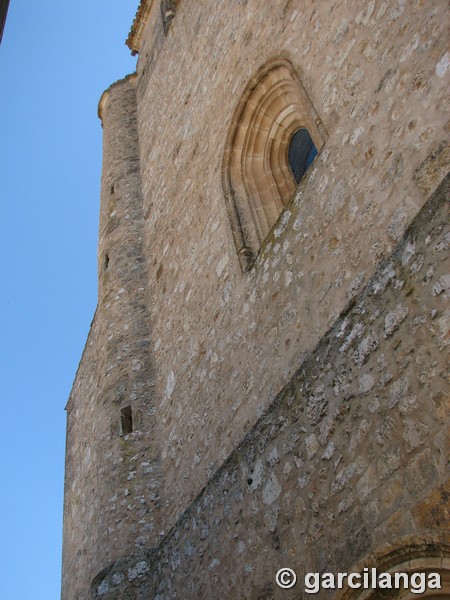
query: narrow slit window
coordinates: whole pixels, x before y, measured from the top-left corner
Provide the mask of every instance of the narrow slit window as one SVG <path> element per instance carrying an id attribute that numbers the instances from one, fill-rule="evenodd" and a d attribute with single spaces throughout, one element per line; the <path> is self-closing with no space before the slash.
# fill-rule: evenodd
<path id="1" fill-rule="evenodd" d="M 317 150 L 311 137 L 306 128 L 301 128 L 294 133 L 289 144 L 288 157 L 289 165 L 297 184 L 301 181 L 317 154 Z"/>
<path id="2" fill-rule="evenodd" d="M 122 435 L 127 435 L 133 432 L 133 425 L 131 405 L 121 409 L 121 431 Z"/>

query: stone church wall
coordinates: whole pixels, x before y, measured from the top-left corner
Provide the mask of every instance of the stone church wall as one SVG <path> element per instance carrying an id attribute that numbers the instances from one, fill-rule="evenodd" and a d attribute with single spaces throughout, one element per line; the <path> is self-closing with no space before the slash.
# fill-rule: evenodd
<path id="1" fill-rule="evenodd" d="M 281 596 L 274 583 L 275 568 L 288 566 L 299 572 L 347 569 L 377 552 L 386 543 L 412 545 L 426 556 L 444 551 L 438 530 L 444 527 L 445 392 L 444 373 L 448 325 L 448 277 L 443 266 L 449 243 L 443 229 L 449 165 L 446 30 L 447 3 L 397 0 L 329 1 L 186 0 L 163 2 L 142 0 L 140 11 L 145 18 L 136 73 L 112 85 L 99 102 L 104 142 L 99 242 L 99 302 L 68 405 L 62 600 L 99 600 L 303 597 L 298 588 Z M 251 263 L 244 269 L 225 187 L 230 137 L 247 93 L 265 66 L 278 60 L 290 65 L 300 82 L 324 145 Z"/>
<path id="2" fill-rule="evenodd" d="M 440 62 L 445 52 L 443 31 L 445 3 L 401 2 L 229 2 L 225 9 L 213 1 L 181 2 L 168 34 L 165 38 L 157 2 L 140 53 L 137 71 L 138 118 L 149 281 L 154 299 L 150 308 L 164 484 L 166 529 L 203 486 L 291 377 L 296 369 L 374 272 L 379 261 L 391 251 L 427 197 L 412 179 L 415 169 L 444 139 L 448 115 Z M 260 67 L 279 54 L 289 58 L 327 131 L 329 139 L 249 273 L 242 273 L 232 236 L 222 186 L 223 155 L 234 112 L 246 87 Z M 435 176 L 434 188 L 445 174 Z"/>
<path id="3" fill-rule="evenodd" d="M 450 566 L 450 546 L 444 535 L 449 523 L 448 504 L 450 485 L 446 468 L 448 453 L 448 409 L 446 353 L 449 319 L 446 260 L 450 239 L 448 219 L 449 177 L 427 204 L 392 255 L 387 258 L 344 314 L 310 354 L 270 407 L 214 476 L 156 550 L 129 561 L 120 561 L 94 582 L 93 597 L 98 599 L 173 598 L 186 599 L 211 598 L 286 599 L 307 597 L 303 583 L 306 572 L 354 572 L 357 566 L 377 567 L 377 550 L 387 554 L 400 552 L 410 561 L 420 555 L 426 568 L 438 571 L 445 559 Z M 284 566 L 295 570 L 299 581 L 292 590 L 282 590 L 275 585 L 275 573 Z M 334 590 L 322 590 L 314 598 L 334 598 Z"/>

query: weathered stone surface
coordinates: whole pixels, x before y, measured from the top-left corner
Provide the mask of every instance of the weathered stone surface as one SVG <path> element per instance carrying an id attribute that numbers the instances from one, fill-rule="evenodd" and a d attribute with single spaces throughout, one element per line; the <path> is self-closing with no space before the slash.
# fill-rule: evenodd
<path id="1" fill-rule="evenodd" d="M 416 505 L 412 513 L 414 519 L 419 527 L 423 529 L 447 529 L 450 521 L 450 480 L 438 488 L 433 490 L 429 496 L 422 502 Z"/>
<path id="2" fill-rule="evenodd" d="M 417 168 L 414 174 L 414 180 L 418 185 L 424 194 L 428 195 L 433 192 L 448 172 L 448 166 L 450 162 L 450 149 L 447 141 L 442 141 Z"/>
<path id="3" fill-rule="evenodd" d="M 143 257 L 143 225 L 136 114 L 135 77 L 130 77 L 112 86 L 104 95 L 100 106 L 104 135 L 104 153 L 98 259 L 99 283 L 99 302 L 86 346 L 67 407 L 67 442 L 64 523 L 63 598 L 87 597 L 92 580 L 104 567 L 122 556 L 126 546 L 136 552 L 154 543 L 160 502 L 159 490 L 161 485 L 158 448 L 155 443 L 155 420 L 154 374 L 150 352 L 151 340 L 148 324 L 147 267 Z M 131 406 L 133 415 L 133 431 L 125 436 L 121 430 L 121 408 Z M 117 577 L 114 582 L 101 584 L 101 593 L 104 597 L 118 582 Z"/>
<path id="4" fill-rule="evenodd" d="M 393 282 L 382 295 L 375 292 L 387 268 L 383 263 L 348 311 L 344 314 L 300 367 L 290 384 L 278 395 L 269 411 L 263 415 L 161 542 L 151 560 L 151 575 L 144 581 L 153 598 L 243 597 L 258 597 L 261 589 L 270 589 L 273 598 L 286 597 L 274 584 L 275 571 L 281 566 L 293 567 L 301 578 L 308 571 L 345 571 L 387 540 L 403 539 L 418 532 L 441 531 L 448 526 L 448 491 L 445 487 L 446 461 L 436 439 L 430 438 L 429 431 L 439 431 L 442 415 L 438 405 L 429 404 L 425 413 L 419 404 L 405 414 L 401 407 L 402 398 L 414 392 L 417 396 L 427 394 L 413 360 L 404 361 L 401 344 L 390 341 L 382 348 L 375 348 L 364 364 L 354 364 L 352 344 L 342 351 L 343 330 L 354 331 L 356 323 L 370 322 L 374 331 L 381 339 L 391 307 L 403 306 L 401 327 L 413 333 L 417 316 L 425 310 L 426 318 L 414 336 L 417 343 L 412 355 L 426 348 L 427 359 L 418 360 L 423 367 L 426 362 L 435 364 L 434 387 L 444 386 L 445 358 L 438 349 L 430 309 L 440 310 L 443 300 L 432 293 L 434 281 L 446 264 L 433 251 L 433 246 L 444 233 L 446 223 L 448 182 L 436 197 L 426 205 L 391 258 L 387 259 L 393 274 L 392 282 L 401 279 L 404 283 L 399 292 Z M 435 277 L 427 280 L 403 264 L 402 257 L 411 240 L 415 240 L 416 252 L 423 252 L 425 271 L 432 264 Z M 395 370 L 390 388 L 371 378 L 369 391 L 378 399 L 376 405 L 360 392 L 361 378 L 401 362 L 403 368 Z M 307 411 L 309 397 L 294 390 L 311 390 L 319 379 L 330 382 L 319 389 L 328 422 L 310 418 Z M 343 365 L 350 365 L 354 377 L 347 376 L 349 396 L 336 396 L 334 389 L 335 374 Z M 96 598 L 101 598 L 117 574 L 114 565 L 97 584 Z M 106 598 L 134 598 L 124 581 L 120 590 Z M 317 450 L 331 438 L 322 457 Z M 333 594 L 324 590 L 317 597 L 330 598 Z M 349 431 L 356 436 L 348 445 Z M 417 285 L 415 293 L 410 293 L 412 284 Z"/>
<path id="5" fill-rule="evenodd" d="M 395 548 L 405 536 L 431 539 L 444 520 L 448 382 L 445 378 L 449 340 L 448 227 L 448 147 L 443 137 L 448 128 L 446 28 L 447 3 L 394 0 L 303 2 L 299 0 L 229 2 L 225 8 L 212 0 L 161 2 L 142 1 L 133 39 L 139 58 L 136 74 L 113 85 L 100 102 L 104 141 L 99 250 L 99 303 L 68 405 L 63 582 L 63 600 L 98 598 L 108 600 L 188 598 L 302 598 L 302 591 L 281 591 L 273 578 L 280 566 L 294 567 L 300 579 L 308 571 L 346 571 L 388 542 Z M 278 56 L 291 63 L 327 134 L 324 146 L 261 246 L 258 256 L 245 273 L 237 249 L 223 189 L 224 157 L 237 106 L 261 67 Z"/>

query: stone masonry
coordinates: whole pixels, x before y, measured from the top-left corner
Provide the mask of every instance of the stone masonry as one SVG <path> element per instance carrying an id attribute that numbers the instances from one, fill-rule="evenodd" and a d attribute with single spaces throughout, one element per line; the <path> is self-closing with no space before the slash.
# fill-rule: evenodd
<path id="1" fill-rule="evenodd" d="M 393 255 L 386 259 L 348 311 L 344 312 L 253 428 L 163 540 L 156 553 L 136 557 L 130 563 L 120 561 L 94 582 L 94 598 L 135 598 L 135 587 L 145 582 L 143 598 L 303 598 L 302 594 L 276 590 L 274 571 L 283 566 L 294 567 L 299 575 L 324 570 L 338 572 L 347 571 L 364 554 L 392 539 L 446 540 L 441 531 L 448 522 L 450 482 L 446 480 L 448 442 L 443 424 L 446 416 L 446 366 L 442 350 L 448 343 L 449 311 L 442 283 L 445 276 L 445 258 L 450 242 L 448 215 L 450 176 L 432 200 L 425 206 Z M 133 589 L 127 595 L 122 585 Z M 427 393 L 431 380 L 436 385 Z"/>
<path id="2" fill-rule="evenodd" d="M 448 205 L 449 53 L 446 48 L 447 2 L 414 0 L 313 1 L 293 0 L 168 1 L 142 0 L 127 43 L 139 56 L 136 73 L 110 86 L 98 105 L 104 138 L 98 262 L 99 280 L 98 306 L 68 404 L 62 600 L 305 598 L 301 580 L 307 572 L 340 572 L 387 564 L 439 570 L 450 586 L 448 524 L 448 346 L 449 336 Z M 316 123 L 321 139 L 319 154 L 251 258 L 243 262 L 238 245 L 248 234 L 244 213 L 251 215 L 252 186 L 244 181 L 241 191 L 228 190 L 226 181 L 239 181 L 239 170 L 228 177 L 230 137 L 265 64 L 288 64 L 305 98 L 294 123 Z M 270 198 L 258 176 L 271 166 L 256 143 L 246 163 L 255 171 L 264 211 Z M 262 121 L 238 126 L 261 143 L 283 137 L 274 131 L 281 118 L 266 129 L 262 100 Z M 274 575 L 281 566 L 295 569 L 299 582 L 290 591 L 277 588 Z M 321 590 L 317 598 L 352 597 L 351 591 Z M 285 116 L 297 106 L 280 84 L 287 98 Z M 282 113 L 284 98 L 275 98 Z"/>

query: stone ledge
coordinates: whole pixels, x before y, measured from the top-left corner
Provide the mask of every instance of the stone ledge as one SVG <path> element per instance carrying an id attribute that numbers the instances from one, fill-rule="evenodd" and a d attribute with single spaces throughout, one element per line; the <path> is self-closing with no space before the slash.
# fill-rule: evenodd
<path id="1" fill-rule="evenodd" d="M 133 56 L 139 53 L 141 42 L 145 28 L 148 22 L 148 18 L 154 3 L 154 0 L 141 0 L 139 5 L 127 39 L 125 43 L 131 51 Z"/>

